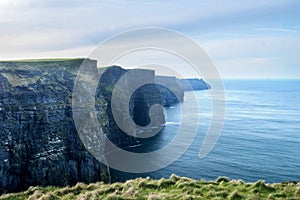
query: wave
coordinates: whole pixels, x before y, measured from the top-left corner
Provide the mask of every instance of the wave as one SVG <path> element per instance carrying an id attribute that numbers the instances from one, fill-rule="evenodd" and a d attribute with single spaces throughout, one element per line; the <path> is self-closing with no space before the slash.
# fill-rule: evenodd
<path id="1" fill-rule="evenodd" d="M 165 125 L 180 125 L 182 123 L 178 122 L 171 121 L 167 122 L 166 121 Z"/>

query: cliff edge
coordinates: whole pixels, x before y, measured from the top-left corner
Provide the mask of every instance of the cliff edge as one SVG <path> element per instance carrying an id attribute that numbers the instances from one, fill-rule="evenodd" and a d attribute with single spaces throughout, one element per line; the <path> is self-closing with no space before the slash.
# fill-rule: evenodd
<path id="1" fill-rule="evenodd" d="M 0 62 L 0 178 L 0 192 L 13 191 L 21 190 L 33 185 L 42 185 L 40 186 L 52 185 L 63 186 L 68 184 L 72 185 L 80 181 L 89 182 L 94 182 L 98 180 L 107 180 L 108 170 L 91 155 L 86 150 L 82 144 L 76 131 L 72 116 L 72 92 L 75 78 L 77 74 L 78 70 L 84 59 L 49 61 Z M 97 72 L 96 61 L 90 60 L 85 60 L 92 71 Z"/>
<path id="2" fill-rule="evenodd" d="M 117 66 L 97 69 L 97 61 L 88 59 L 59 59 L 57 60 L 40 60 L 6 61 L 0 61 L 0 193 L 18 191 L 35 185 L 44 186 L 53 185 L 58 186 L 73 185 L 79 182 L 89 183 L 99 181 L 110 182 L 109 168 L 98 161 L 89 153 L 80 139 L 75 125 L 72 104 L 73 92 L 75 81 L 81 66 L 84 64 L 87 71 L 83 73 L 87 82 L 94 80 L 100 83 L 96 88 L 94 101 L 98 121 L 106 137 L 116 145 L 122 148 L 140 142 L 136 136 L 126 134 L 119 126 L 125 121 L 131 119 L 138 125 L 142 127 L 153 123 L 153 127 L 162 127 L 165 122 L 164 110 L 158 108 L 154 118 L 150 119 L 150 107 L 158 104 L 166 106 L 183 101 L 184 90 L 175 77 L 157 77 L 154 70 L 137 69 L 129 70 L 135 74 L 134 79 L 138 82 L 146 81 L 150 83 L 137 88 L 129 97 L 126 90 L 118 90 L 118 102 L 114 106 L 128 105 L 128 112 L 120 112 L 121 124 L 118 124 L 113 115 L 112 104 L 113 91 L 119 87 L 118 82 L 122 81 L 122 86 L 129 88 L 134 87 L 130 85 L 132 81 L 123 77 L 129 71 Z M 81 92 L 87 94 L 91 92 L 89 87 L 82 84 Z M 84 101 L 87 96 L 81 96 L 76 100 Z M 85 111 L 86 116 L 89 117 L 89 111 Z M 158 82 L 166 86 L 155 84 Z M 105 144 L 100 144 L 104 148 Z"/>
<path id="3" fill-rule="evenodd" d="M 120 129 L 113 116 L 111 104 L 112 92 L 123 75 L 128 71 L 117 66 L 108 67 L 103 69 L 100 81 L 96 61 L 87 59 L 33 60 L 0 62 L 0 183 L 0 193 L 23 190 L 31 186 L 39 185 L 41 186 L 54 185 L 58 186 L 73 185 L 79 182 L 84 182 L 109 181 L 109 168 L 98 161 L 87 151 L 79 137 L 74 122 L 72 107 L 72 95 L 77 74 L 83 62 L 87 71 L 84 75 L 89 80 L 99 81 L 95 97 L 95 105 L 100 126 L 108 138 L 118 146 L 127 145 L 138 142 L 137 138 L 129 136 Z M 130 117 L 137 125 L 144 126 L 150 123 L 149 112 L 150 107 L 155 104 L 162 104 L 162 96 L 155 84 L 148 84 L 137 89 L 132 95 L 128 102 L 129 106 L 129 116 L 119 116 L 123 119 Z M 134 70 L 142 75 L 139 80 L 147 80 L 154 83 L 155 75 L 154 70 Z M 155 124 L 160 125 L 165 123 L 163 109 L 156 113 Z M 90 88 L 83 84 L 81 89 L 87 94 Z M 78 100 L 85 100 L 85 95 Z M 126 87 L 127 82 L 133 81 L 125 79 Z M 122 93 L 117 95 L 122 97 Z"/>

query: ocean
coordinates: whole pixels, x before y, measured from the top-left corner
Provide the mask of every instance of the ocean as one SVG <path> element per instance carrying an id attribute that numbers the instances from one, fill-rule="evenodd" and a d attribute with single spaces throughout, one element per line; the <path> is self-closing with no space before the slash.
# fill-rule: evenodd
<path id="1" fill-rule="evenodd" d="M 300 181 L 300 80 L 225 80 L 224 83 L 226 99 L 226 113 L 223 130 L 216 144 L 213 149 L 204 159 L 200 159 L 198 156 L 205 134 L 210 124 L 211 116 L 211 100 L 210 91 L 194 91 L 200 108 L 193 105 L 189 105 L 189 113 L 195 113 L 198 109 L 199 121 L 199 126 L 197 130 L 197 134 L 187 151 L 178 159 L 169 166 L 153 172 L 139 174 L 120 172 L 111 168 L 111 175 L 112 181 L 123 181 L 140 176 L 144 177 L 148 176 L 157 179 L 164 177 L 168 177 L 172 174 L 198 179 L 214 180 L 220 176 L 225 176 L 231 179 L 240 179 L 247 182 L 254 182 L 261 179 L 267 182 Z M 160 149 L 172 141 L 181 125 L 181 105 L 188 104 L 193 92 L 186 92 L 184 102 L 165 109 L 167 120 L 166 126 L 162 132 L 139 145 L 125 148 L 126 150 L 140 153 L 145 152 L 149 152 Z M 164 160 L 174 152 L 169 151 L 168 154 L 162 154 L 160 159 Z"/>

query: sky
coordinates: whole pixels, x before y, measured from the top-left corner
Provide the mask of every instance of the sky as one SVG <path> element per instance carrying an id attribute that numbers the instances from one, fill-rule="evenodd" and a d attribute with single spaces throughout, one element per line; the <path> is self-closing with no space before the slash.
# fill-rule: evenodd
<path id="1" fill-rule="evenodd" d="M 180 32 L 198 43 L 205 51 L 214 63 L 222 78 L 258 78 L 263 79 L 282 78 L 298 79 L 300 76 L 300 0 L 275 0 L 255 1 L 251 0 L 237 1 L 231 0 L 181 1 L 177 0 L 173 1 L 149 0 L 142 1 L 134 0 L 123 1 L 119 0 L 109 0 L 105 1 L 95 0 L 0 0 L 0 60 L 24 59 L 33 58 L 74 57 L 88 57 L 95 47 L 108 38 L 121 32 L 137 28 L 150 27 L 158 27 L 171 29 Z"/>

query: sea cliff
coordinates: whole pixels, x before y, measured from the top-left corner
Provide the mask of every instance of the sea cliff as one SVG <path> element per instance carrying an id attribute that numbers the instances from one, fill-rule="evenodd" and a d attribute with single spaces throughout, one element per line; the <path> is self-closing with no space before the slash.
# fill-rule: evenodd
<path id="1" fill-rule="evenodd" d="M 72 116 L 72 93 L 74 81 L 80 66 L 84 60 L 83 59 L 48 61 L 0 62 L 0 171 L 0 192 L 15 191 L 27 188 L 33 185 L 42 185 L 40 186 L 53 185 L 61 186 L 69 184 L 72 185 L 79 181 L 90 182 L 94 182 L 98 180 L 107 180 L 108 172 L 106 167 L 96 160 L 93 156 L 88 153 L 82 144 L 77 133 Z M 85 61 L 92 71 L 97 72 L 96 61 L 90 60 Z"/>
<path id="2" fill-rule="evenodd" d="M 113 115 L 111 101 L 113 91 L 121 77 L 128 71 L 118 66 L 97 69 L 97 61 L 88 59 L 59 59 L 57 60 L 42 60 L 4 61 L 0 62 L 0 193 L 18 191 L 37 185 L 42 186 L 53 185 L 58 186 L 73 185 L 79 182 L 88 183 L 98 181 L 109 182 L 110 178 L 108 167 L 97 160 L 87 151 L 78 134 L 74 122 L 72 104 L 72 94 L 76 77 L 83 62 L 87 70 L 87 80 L 99 81 L 95 95 L 95 106 L 100 126 L 104 133 L 112 142 L 121 147 L 131 144 L 139 143 L 136 137 L 130 136 L 123 132 L 117 124 Z M 144 126 L 150 124 L 149 111 L 152 105 L 158 104 L 168 106 L 183 101 L 184 91 L 175 77 L 156 77 L 154 70 L 133 69 L 140 74 L 139 79 L 146 80 L 150 83 L 138 88 L 131 96 L 129 102 L 129 116 L 121 116 L 122 119 L 131 118 L 137 125 Z M 155 114 L 154 125 L 159 126 L 165 124 L 165 118 L 163 110 L 158 110 Z M 125 80 L 126 86 L 130 87 L 130 80 Z M 155 82 L 163 83 L 165 87 L 154 83 Z M 89 92 L 89 87 L 81 89 Z M 78 100 L 85 100 L 84 96 Z"/>
<path id="3" fill-rule="evenodd" d="M 206 82 L 202 79 L 194 78 L 190 78 L 188 79 L 177 79 L 178 84 L 181 88 L 181 89 L 185 91 L 200 90 L 207 90 L 211 88 L 211 86 Z"/>
<path id="4" fill-rule="evenodd" d="M 163 104 L 166 107 L 170 107 L 172 104 L 182 102 L 184 99 L 184 91 L 179 85 L 176 77 L 166 76 L 157 76 L 156 75 L 155 80 L 158 84 L 157 88 L 158 87 L 161 93 Z"/>
<path id="5" fill-rule="evenodd" d="M 71 60 L 21 61 L 13 62 L 0 62 L 0 162 L 0 192 L 16 191 L 28 188 L 33 185 L 55 185 L 59 186 L 72 185 L 80 181 L 88 183 L 102 180 L 109 181 L 109 172 L 108 168 L 95 159 L 85 148 L 78 136 L 73 120 L 72 109 L 72 91 L 78 70 L 83 62 L 87 65 L 91 74 L 98 75 L 97 65 L 96 61 L 87 59 L 73 59 Z M 111 91 L 115 83 L 127 70 L 115 66 L 106 69 L 102 76 L 97 95 L 97 105 L 103 111 L 99 119 L 101 125 L 106 134 L 118 145 L 134 142 L 132 137 L 126 137 L 114 122 L 110 106 Z M 149 108 L 152 104 L 161 103 L 161 95 L 153 85 L 143 87 L 134 94 L 130 102 L 130 109 L 131 117 L 138 123 L 144 125 L 148 123 Z M 145 70 L 145 76 L 154 81 L 154 71 Z M 164 123 L 163 110 L 160 114 L 160 124 Z"/>

